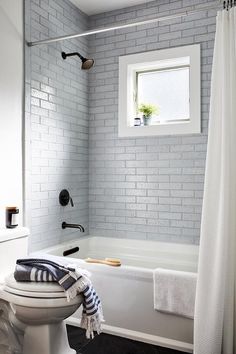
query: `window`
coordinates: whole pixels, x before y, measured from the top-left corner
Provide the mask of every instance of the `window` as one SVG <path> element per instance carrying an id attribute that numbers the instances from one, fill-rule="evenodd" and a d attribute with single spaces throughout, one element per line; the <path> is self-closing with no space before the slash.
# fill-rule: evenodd
<path id="1" fill-rule="evenodd" d="M 137 72 L 137 83 L 136 87 L 137 91 L 136 108 L 136 112 L 138 115 L 138 107 L 144 102 L 149 102 L 158 107 L 158 112 L 154 113 L 152 117 L 152 124 L 157 124 L 161 123 L 185 120 L 189 120 L 190 113 L 189 110 L 189 66 L 184 66 L 182 67 L 175 67 L 168 69 L 162 69 L 153 71 Z"/>
<path id="2" fill-rule="evenodd" d="M 140 136 L 185 134 L 200 133 L 200 45 L 195 45 L 143 53 L 125 56 L 119 58 L 119 136 Z"/>

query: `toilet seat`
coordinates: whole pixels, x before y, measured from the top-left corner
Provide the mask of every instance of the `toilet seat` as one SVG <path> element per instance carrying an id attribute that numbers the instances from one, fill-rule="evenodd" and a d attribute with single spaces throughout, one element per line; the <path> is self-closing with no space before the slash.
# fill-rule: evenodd
<path id="1" fill-rule="evenodd" d="M 13 274 L 9 275 L 11 276 L 6 277 L 5 281 L 4 290 L 12 294 L 26 297 L 35 298 L 66 298 L 66 294 L 62 288 L 58 283 L 54 282 L 17 282 L 15 279 Z"/>
<path id="2" fill-rule="evenodd" d="M 83 301 L 83 297 L 79 294 L 68 302 L 66 295 L 63 289 L 57 283 L 30 282 L 18 282 L 14 279 L 14 275 L 12 274 L 6 277 L 5 284 L 0 287 L 0 298 L 13 304 L 19 305 L 27 307 L 44 308 L 62 307 L 73 306 Z"/>

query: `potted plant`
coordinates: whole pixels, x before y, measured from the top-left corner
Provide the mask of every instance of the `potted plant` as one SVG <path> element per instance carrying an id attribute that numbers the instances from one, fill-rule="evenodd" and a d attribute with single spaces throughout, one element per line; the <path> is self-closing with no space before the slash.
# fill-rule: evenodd
<path id="1" fill-rule="evenodd" d="M 154 114 L 159 114 L 159 107 L 156 106 L 151 104 L 147 104 L 141 103 L 137 110 L 143 114 L 143 121 L 144 125 L 149 125 L 151 116 Z"/>

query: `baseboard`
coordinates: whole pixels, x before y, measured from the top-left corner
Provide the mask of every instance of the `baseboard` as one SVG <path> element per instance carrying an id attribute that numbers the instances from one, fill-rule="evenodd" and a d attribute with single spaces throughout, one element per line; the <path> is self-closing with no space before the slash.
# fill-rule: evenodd
<path id="1" fill-rule="evenodd" d="M 126 338 L 133 340 L 155 345 L 172 349 L 182 351 L 188 353 L 193 353 L 193 346 L 192 344 L 179 341 L 163 337 L 148 334 L 123 328 L 116 327 L 104 324 L 103 323 L 102 328 L 104 333 Z M 73 326 L 80 327 L 80 319 L 75 318 L 71 317 L 66 319 L 66 323 Z"/>

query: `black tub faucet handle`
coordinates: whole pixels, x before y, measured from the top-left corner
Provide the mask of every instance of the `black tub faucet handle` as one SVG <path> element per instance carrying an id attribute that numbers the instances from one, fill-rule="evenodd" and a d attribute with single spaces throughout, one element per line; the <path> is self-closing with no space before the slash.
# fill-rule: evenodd
<path id="1" fill-rule="evenodd" d="M 74 203 L 72 197 L 70 195 L 70 202 L 72 207 L 74 207 Z"/>

